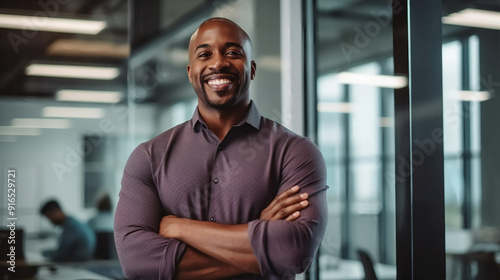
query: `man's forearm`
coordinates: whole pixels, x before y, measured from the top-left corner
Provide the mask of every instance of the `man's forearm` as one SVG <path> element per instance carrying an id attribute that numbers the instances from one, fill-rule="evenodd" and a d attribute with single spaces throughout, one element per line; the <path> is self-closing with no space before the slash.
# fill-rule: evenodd
<path id="1" fill-rule="evenodd" d="M 238 225 L 227 225 L 210 222 L 200 221 L 174 217 L 168 215 L 162 223 L 159 233 L 163 236 L 180 240 L 202 252 L 218 260 L 253 274 L 260 274 L 260 269 L 256 258 L 252 250 L 247 232 L 248 228 L 248 224 Z"/>
<path id="2" fill-rule="evenodd" d="M 176 272 L 175 279 L 198 279 L 202 280 L 207 279 L 220 279 L 238 276 L 248 273 L 247 272 L 234 266 L 225 263 L 201 252 L 189 246 L 188 246 L 177 267 Z"/>
<path id="3" fill-rule="evenodd" d="M 248 235 L 248 224 L 238 225 L 226 225 L 180 218 L 173 216 L 164 216 L 160 224 L 159 234 L 165 237 L 178 239 L 217 260 L 232 267 L 236 267 L 243 272 L 255 274 L 261 274 L 259 264 L 251 247 Z M 307 197 L 307 193 L 296 193 L 300 190 L 298 186 L 294 186 L 276 196 L 274 200 L 261 213 L 260 219 L 267 220 L 282 220 L 293 221 L 300 216 L 300 211 L 308 206 Z M 195 263 L 190 262 L 190 258 L 183 258 L 184 263 L 178 265 L 186 264 L 186 272 L 190 272 L 189 269 L 196 269 Z M 204 271 L 200 270 L 197 272 L 201 273 Z"/>

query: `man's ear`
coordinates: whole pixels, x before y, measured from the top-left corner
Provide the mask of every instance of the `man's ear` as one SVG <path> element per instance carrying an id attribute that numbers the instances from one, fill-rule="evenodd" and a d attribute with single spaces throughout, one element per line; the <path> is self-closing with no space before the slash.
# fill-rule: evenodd
<path id="1" fill-rule="evenodd" d="M 187 68 L 187 72 L 190 83 L 192 84 L 192 81 L 190 73 L 190 65 L 186 65 L 188 66 L 185 68 Z"/>
<path id="2" fill-rule="evenodd" d="M 257 66 L 255 62 L 255 61 L 252 60 L 251 63 L 251 80 L 253 80 L 256 74 L 256 70 Z"/>

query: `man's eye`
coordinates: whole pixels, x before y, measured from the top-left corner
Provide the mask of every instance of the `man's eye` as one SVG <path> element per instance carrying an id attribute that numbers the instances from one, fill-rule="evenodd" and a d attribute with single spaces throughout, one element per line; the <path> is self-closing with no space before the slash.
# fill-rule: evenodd
<path id="1" fill-rule="evenodd" d="M 241 55 L 241 52 L 237 51 L 228 51 L 227 54 L 230 55 Z"/>
<path id="2" fill-rule="evenodd" d="M 210 55 L 207 53 L 201 53 L 197 56 L 200 58 L 208 57 Z"/>

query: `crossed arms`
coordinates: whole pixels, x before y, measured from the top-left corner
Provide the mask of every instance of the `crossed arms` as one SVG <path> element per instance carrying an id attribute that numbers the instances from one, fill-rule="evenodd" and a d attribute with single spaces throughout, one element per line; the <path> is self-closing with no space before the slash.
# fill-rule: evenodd
<path id="1" fill-rule="evenodd" d="M 188 244 L 186 251 L 179 263 L 176 272 L 176 279 L 220 279 L 249 273 L 254 274 L 261 274 L 257 259 L 252 250 L 248 233 L 248 224 L 234 225 L 227 225 L 210 222 L 179 218 L 174 216 L 164 216 L 160 224 L 159 235 L 169 238 L 174 238 Z M 308 206 L 307 193 L 297 193 L 300 187 L 294 186 L 275 197 L 268 207 L 261 212 L 260 220 L 278 220 L 295 221 L 300 215 L 300 210 Z"/>
<path id="2" fill-rule="evenodd" d="M 245 224 L 227 225 L 168 216 L 164 217 L 165 209 L 154 180 L 149 151 L 142 146 L 135 150 L 125 168 L 120 195 L 115 218 L 115 241 L 121 265 L 126 276 L 131 279 L 172 279 L 176 276 L 181 279 L 206 279 L 221 278 L 247 274 L 259 274 L 272 277 L 291 277 L 305 270 L 310 263 L 326 229 L 326 182 L 324 162 L 319 151 L 310 144 L 301 142 L 301 149 L 294 149 L 282 171 L 278 195 L 261 213 L 260 217 Z M 299 193 L 307 193 L 307 198 L 300 198 Z M 295 185 L 299 185 L 301 190 L 288 188 Z M 300 201 L 307 201 L 307 205 L 300 205 Z"/>

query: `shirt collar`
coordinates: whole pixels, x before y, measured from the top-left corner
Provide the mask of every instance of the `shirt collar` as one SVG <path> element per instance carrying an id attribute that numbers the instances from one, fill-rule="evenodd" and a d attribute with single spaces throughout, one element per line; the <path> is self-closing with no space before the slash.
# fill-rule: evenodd
<path id="1" fill-rule="evenodd" d="M 245 123 L 247 123 L 257 129 L 261 128 L 260 127 L 260 122 L 261 116 L 256 107 L 253 101 L 251 101 L 250 104 L 250 108 L 248 113 L 246 117 L 238 124 L 235 126 L 240 126 L 244 124 Z M 203 125 L 205 128 L 207 127 L 205 122 L 204 121 L 201 117 L 199 113 L 198 107 L 197 107 L 194 112 L 193 116 L 191 120 L 191 124 L 193 129 L 195 128 L 197 124 Z"/>

